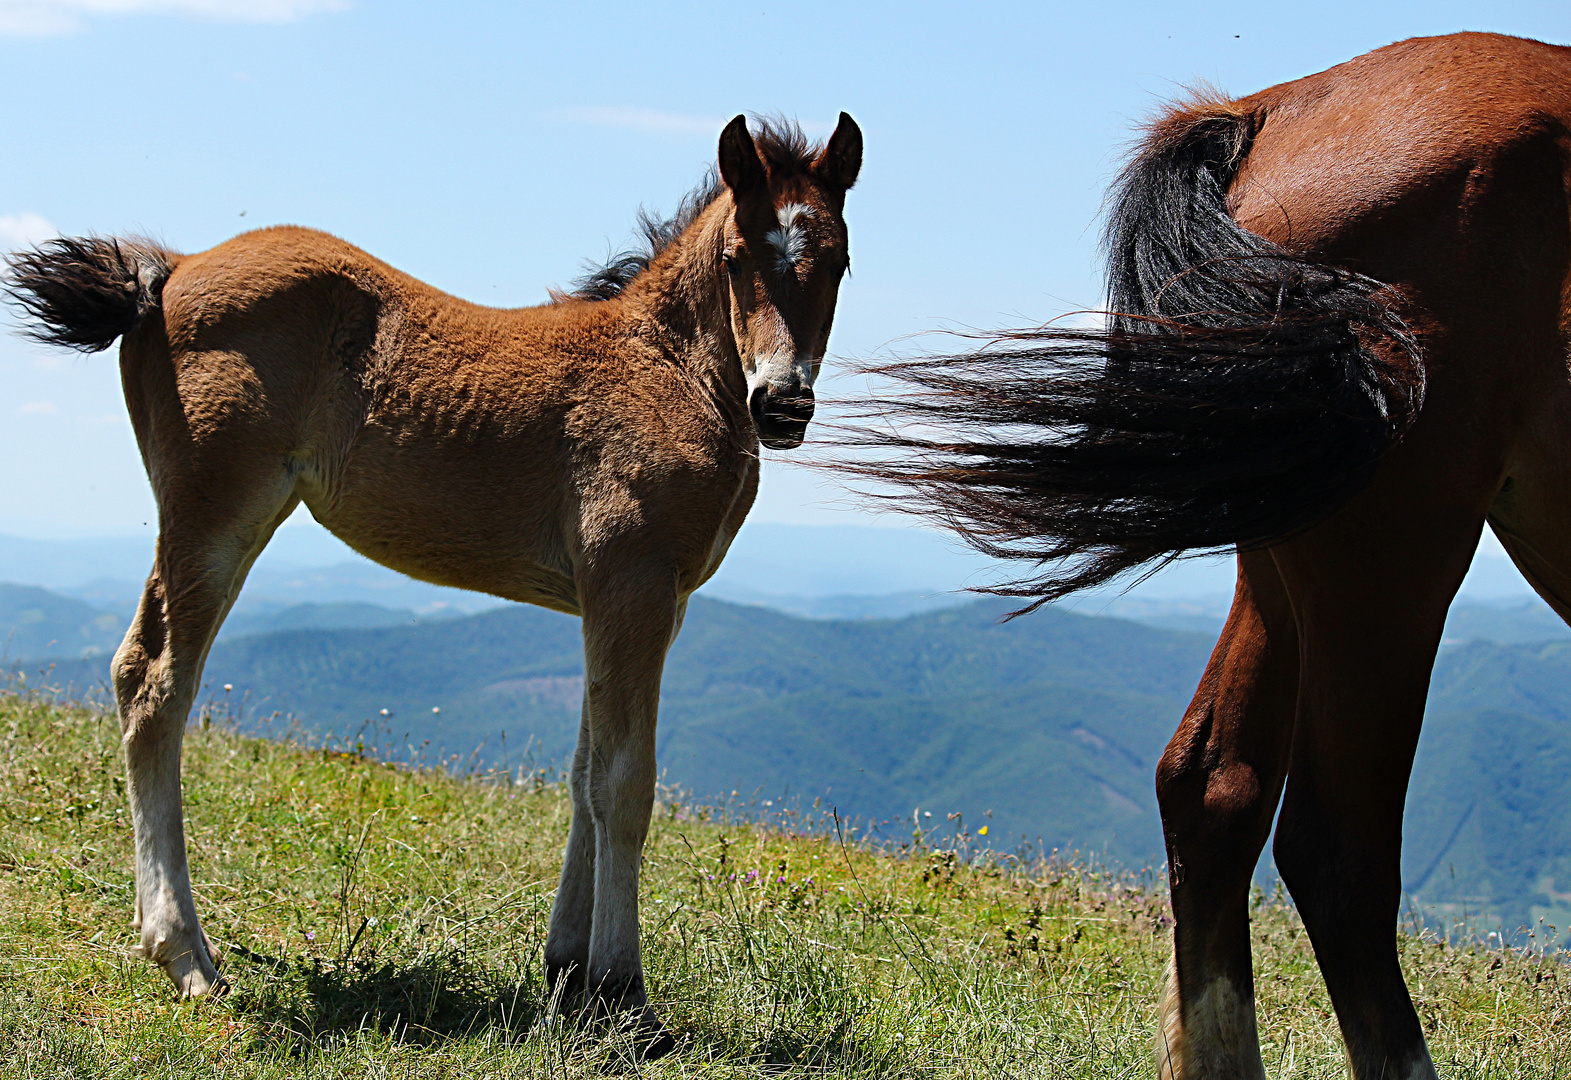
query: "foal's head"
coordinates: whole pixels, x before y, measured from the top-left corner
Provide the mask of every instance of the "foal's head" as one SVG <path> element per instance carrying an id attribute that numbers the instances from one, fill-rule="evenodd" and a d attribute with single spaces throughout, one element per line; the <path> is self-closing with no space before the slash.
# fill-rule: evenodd
<path id="1" fill-rule="evenodd" d="M 731 332 L 746 379 L 748 408 L 763 445 L 784 450 L 800 445 L 814 410 L 813 384 L 826 349 L 841 279 L 849 266 L 847 231 L 842 215 L 845 193 L 856 180 L 862 160 L 862 134 L 853 120 L 842 112 L 836 130 L 818 155 L 805 154 L 804 147 L 768 134 L 755 141 L 741 115 L 724 129 L 719 142 L 719 173 L 732 198 L 732 209 L 723 226 L 722 253 Z"/>

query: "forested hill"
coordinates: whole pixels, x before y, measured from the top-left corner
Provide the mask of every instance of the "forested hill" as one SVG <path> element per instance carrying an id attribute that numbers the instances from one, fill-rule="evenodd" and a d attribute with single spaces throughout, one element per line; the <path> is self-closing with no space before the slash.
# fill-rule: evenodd
<path id="1" fill-rule="evenodd" d="M 1007 602 L 989 601 L 891 620 L 827 621 L 695 598 L 666 670 L 658 744 L 664 779 L 705 798 L 824 800 L 895 839 L 909 835 L 914 811 L 923 827 L 952 828 L 950 813 L 1006 850 L 1021 842 L 1076 849 L 1132 866 L 1160 863 L 1163 853 L 1152 785 L 1153 768 L 1202 671 L 1212 637 L 1054 610 L 1000 624 Z M 215 645 L 208 667 L 207 694 L 240 704 L 251 728 L 277 730 L 285 721 L 259 722 L 276 712 L 323 731 L 367 731 L 367 741 L 406 744 L 475 763 L 565 763 L 576 735 L 583 682 L 578 620 L 538 609 L 510 606 L 459 619 L 373 629 L 291 631 L 234 638 Z M 1564 929 L 1571 919 L 1571 643 L 1501 645 L 1475 641 L 1442 651 L 1405 822 L 1404 884 L 1422 903 L 1459 914 L 1499 918 L 1510 928 L 1544 918 Z M 56 666 L 53 681 L 84 686 L 104 678 L 103 657 Z"/>

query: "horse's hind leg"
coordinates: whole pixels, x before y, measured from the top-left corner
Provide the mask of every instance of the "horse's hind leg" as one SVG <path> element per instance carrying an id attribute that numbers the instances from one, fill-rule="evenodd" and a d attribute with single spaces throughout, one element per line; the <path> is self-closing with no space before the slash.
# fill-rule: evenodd
<path id="1" fill-rule="evenodd" d="M 200 995 L 223 986 L 216 970 L 217 955 L 201 930 L 190 885 L 182 815 L 180 759 L 184 730 L 210 644 L 256 556 L 296 503 L 284 471 L 267 483 L 220 470 L 193 476 L 170 468 L 159 491 L 160 533 L 155 561 L 132 624 L 113 661 L 112 670 L 122 728 L 136 856 L 136 906 L 140 940 L 137 952 L 160 965 L 184 996 Z"/>
<path id="2" fill-rule="evenodd" d="M 1401 896 L 1400 851 L 1405 794 L 1424 712 L 1429 680 L 1449 604 L 1468 567 L 1482 526 L 1483 493 L 1476 513 L 1453 502 L 1405 503 L 1387 486 L 1379 512 L 1371 512 L 1372 499 L 1359 508 L 1364 514 L 1345 528 L 1334 522 L 1274 549 L 1294 604 L 1301 640 L 1300 698 L 1287 781 L 1275 843 L 1276 862 L 1304 920 L 1341 1027 L 1354 1080 L 1419 1080 L 1436 1076 L 1399 963 L 1395 933 Z M 1483 481 L 1487 478 L 1440 471 L 1439 478 Z"/>
<path id="3" fill-rule="evenodd" d="M 1239 556 L 1239 575 L 1232 610 L 1195 697 L 1157 767 L 1157 787 L 1168 851 L 1174 919 L 1174 952 L 1157 1046 L 1160 1075 L 1173 1080 L 1264 1077 L 1255 1022 L 1247 903 L 1253 870 L 1267 838 L 1285 775 L 1297 697 L 1297 636 L 1292 612 L 1270 553 L 1250 551 Z"/>

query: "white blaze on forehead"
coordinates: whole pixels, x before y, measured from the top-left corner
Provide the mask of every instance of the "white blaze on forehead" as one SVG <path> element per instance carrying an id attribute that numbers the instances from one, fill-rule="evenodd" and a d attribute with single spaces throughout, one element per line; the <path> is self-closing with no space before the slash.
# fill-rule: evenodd
<path id="1" fill-rule="evenodd" d="M 812 217 L 812 209 L 804 204 L 792 202 L 783 205 L 775 211 L 779 227 L 768 233 L 766 239 L 775 251 L 781 270 L 791 270 L 806 252 L 807 238 L 801 219 Z"/>

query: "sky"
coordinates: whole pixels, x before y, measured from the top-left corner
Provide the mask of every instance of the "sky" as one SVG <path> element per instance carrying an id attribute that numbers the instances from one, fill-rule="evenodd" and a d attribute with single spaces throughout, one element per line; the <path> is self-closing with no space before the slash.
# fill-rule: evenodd
<path id="1" fill-rule="evenodd" d="M 1239 95 L 1302 76 L 1401 38 L 1476 28 L 1571 42 L 1571 5 L 1555 2 L 1427 2 L 993 4 L 535 4 L 399 3 L 369 0 L 0 0 L 0 65 L 9 149 L 0 161 L 0 248 L 61 234 L 145 232 L 182 251 L 202 250 L 248 228 L 287 222 L 326 229 L 438 287 L 482 304 L 531 305 L 628 238 L 638 206 L 668 211 L 713 161 L 718 130 L 735 113 L 786 113 L 822 137 L 845 109 L 865 131 L 865 170 L 847 205 L 855 271 L 844 285 L 822 393 L 835 394 L 835 360 L 921 346 L 914 336 L 952 328 L 1034 324 L 1099 303 L 1098 216 L 1103 193 L 1142 116 L 1198 80 Z M 31 346 L 0 325 L 0 367 L 8 390 L 0 404 L 0 531 L 40 537 L 150 533 L 153 509 L 121 398 L 114 354 L 89 357 Z M 818 475 L 770 452 L 757 520 L 813 523 L 874 521 Z"/>

